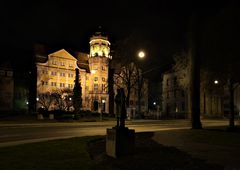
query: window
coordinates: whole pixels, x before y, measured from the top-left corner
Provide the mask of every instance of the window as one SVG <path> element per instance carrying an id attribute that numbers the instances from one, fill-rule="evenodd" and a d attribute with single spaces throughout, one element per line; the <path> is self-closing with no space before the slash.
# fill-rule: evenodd
<path id="1" fill-rule="evenodd" d="M 73 85 L 72 84 L 68 84 L 68 88 L 73 88 Z"/>
<path id="2" fill-rule="evenodd" d="M 69 72 L 68 77 L 73 77 L 73 75 L 74 74 L 70 73 Z"/>
<path id="3" fill-rule="evenodd" d="M 177 94 L 177 90 L 174 90 L 174 96 L 176 99 Z"/>
<path id="4" fill-rule="evenodd" d="M 105 82 L 105 78 L 103 77 L 102 76 L 102 81 Z"/>
<path id="5" fill-rule="evenodd" d="M 130 100 L 130 105 L 133 105 L 134 101 L 133 103 L 133 100 Z"/>
<path id="6" fill-rule="evenodd" d="M 52 75 L 56 76 L 57 74 L 57 72 L 53 72 L 52 70 L 51 75 Z"/>
<path id="7" fill-rule="evenodd" d="M 65 87 L 65 84 L 64 83 L 60 83 L 60 87 Z"/>
<path id="8" fill-rule="evenodd" d="M 60 76 L 65 77 L 65 73 L 60 73 Z"/>
<path id="9" fill-rule="evenodd" d="M 73 67 L 73 64 L 71 63 L 69 63 L 69 67 Z"/>
<path id="10" fill-rule="evenodd" d="M 64 62 L 60 62 L 61 67 L 62 66 L 65 66 L 65 63 Z"/>
<path id="11" fill-rule="evenodd" d="M 106 70 L 105 66 L 102 66 L 102 70 Z"/>
<path id="12" fill-rule="evenodd" d="M 46 70 L 42 70 L 42 74 L 48 74 L 48 71 Z"/>
<path id="13" fill-rule="evenodd" d="M 102 84 L 102 90 L 103 92 L 106 91 L 106 85 L 104 84 Z"/>
<path id="14" fill-rule="evenodd" d="M 94 84 L 94 91 L 98 91 L 98 84 Z"/>
<path id="15" fill-rule="evenodd" d="M 57 86 L 57 83 L 55 82 L 51 82 L 51 86 Z"/>
<path id="16" fill-rule="evenodd" d="M 57 65 L 57 63 L 54 59 L 52 62 L 53 65 Z"/>
<path id="17" fill-rule="evenodd" d="M 174 77 L 174 85 L 177 85 L 177 77 Z"/>
<path id="18" fill-rule="evenodd" d="M 94 77 L 94 81 L 98 81 L 98 77 Z"/>

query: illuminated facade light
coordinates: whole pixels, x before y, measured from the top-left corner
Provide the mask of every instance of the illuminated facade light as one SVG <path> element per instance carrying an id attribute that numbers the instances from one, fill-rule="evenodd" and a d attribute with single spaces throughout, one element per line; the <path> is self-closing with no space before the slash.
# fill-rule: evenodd
<path id="1" fill-rule="evenodd" d="M 37 96 L 36 101 L 39 101 L 39 98 Z"/>
<path id="2" fill-rule="evenodd" d="M 91 70 L 91 73 L 94 74 L 96 73 L 96 70 Z"/>
<path id="3" fill-rule="evenodd" d="M 156 102 L 153 102 L 153 105 L 156 105 Z"/>
<path id="4" fill-rule="evenodd" d="M 216 81 L 215 79 L 214 84 L 218 84 L 219 83 L 217 79 Z"/>

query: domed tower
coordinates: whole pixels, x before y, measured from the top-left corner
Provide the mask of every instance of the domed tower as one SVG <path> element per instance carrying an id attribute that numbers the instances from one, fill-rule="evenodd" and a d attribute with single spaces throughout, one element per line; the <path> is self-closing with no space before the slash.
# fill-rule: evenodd
<path id="1" fill-rule="evenodd" d="M 109 103 L 108 86 L 109 66 L 109 62 L 112 58 L 110 55 L 110 42 L 108 41 L 108 37 L 104 35 L 103 34 L 102 32 L 98 31 L 90 38 L 90 48 L 89 61 L 89 65 L 91 73 L 91 76 L 90 76 L 92 84 L 90 88 L 90 94 L 92 102 L 92 108 L 94 111 L 101 112 L 109 113 Z"/>

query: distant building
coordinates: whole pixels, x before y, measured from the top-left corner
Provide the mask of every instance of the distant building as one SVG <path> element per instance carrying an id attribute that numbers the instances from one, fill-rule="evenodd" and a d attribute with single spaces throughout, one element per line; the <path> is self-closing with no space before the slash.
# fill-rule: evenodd
<path id="1" fill-rule="evenodd" d="M 162 116 L 164 117 L 177 118 L 188 118 L 189 116 L 189 105 L 188 83 L 185 82 L 185 87 L 179 82 L 184 81 L 186 81 L 187 77 L 185 76 L 183 72 L 180 72 L 170 71 L 163 74 L 162 87 Z M 223 86 L 220 87 L 212 82 L 211 82 L 207 84 L 202 83 L 206 80 L 201 80 L 200 97 L 200 108 L 201 116 L 214 117 L 221 117 L 223 116 L 224 108 L 224 94 L 226 94 L 227 93 L 223 91 Z"/>
<path id="2" fill-rule="evenodd" d="M 75 69 L 79 69 L 80 73 L 80 79 L 82 90 L 82 109 L 92 111 L 109 113 L 109 97 L 108 90 L 109 62 L 112 58 L 110 55 L 110 43 L 107 37 L 102 35 L 101 32 L 96 32 L 90 39 L 90 54 L 78 52 L 71 54 L 64 49 L 48 54 L 48 56 L 37 55 L 37 61 L 36 65 L 37 69 L 37 100 L 40 100 L 39 96 L 44 93 L 51 93 L 63 91 L 65 90 L 72 91 L 74 86 L 75 74 Z M 56 104 L 52 104 L 49 108 L 51 110 L 56 109 Z M 38 101 L 37 107 L 43 107 Z M 69 97 L 68 100 L 72 100 Z"/>
<path id="3" fill-rule="evenodd" d="M 171 71 L 170 71 L 163 74 L 162 83 L 162 112 L 161 116 L 163 117 L 180 118 L 185 118 L 187 113 L 188 107 L 187 93 L 185 89 L 179 85 L 179 79 L 182 78 L 181 74 L 179 71 L 178 73 Z"/>
<path id="4" fill-rule="evenodd" d="M 2 112 L 7 111 L 11 111 L 13 110 L 14 102 L 14 82 L 13 73 L 13 69 L 10 63 L 6 62 L 0 65 L 0 111 Z"/>

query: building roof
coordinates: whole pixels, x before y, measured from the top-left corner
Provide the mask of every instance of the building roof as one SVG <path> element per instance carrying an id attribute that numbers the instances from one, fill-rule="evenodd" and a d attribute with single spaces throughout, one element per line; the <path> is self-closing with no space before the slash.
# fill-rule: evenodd
<path id="1" fill-rule="evenodd" d="M 90 73 L 90 71 L 88 59 L 88 54 L 86 53 L 81 52 L 77 52 L 76 51 L 75 56 L 77 60 L 77 64 L 79 68 L 87 70 L 85 71 L 89 73 Z"/>

